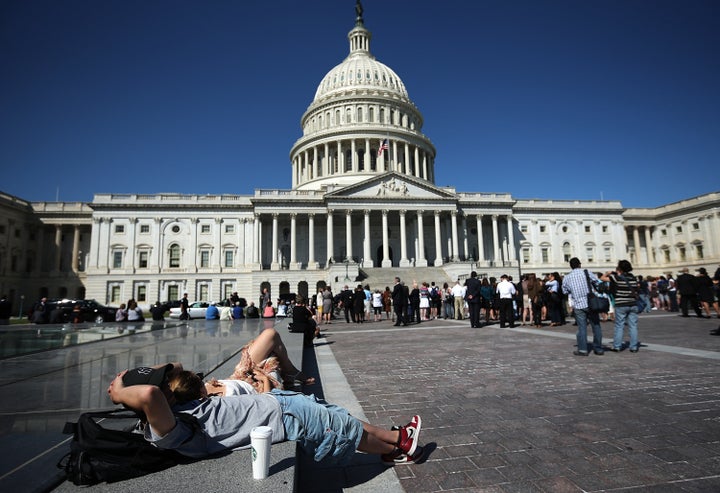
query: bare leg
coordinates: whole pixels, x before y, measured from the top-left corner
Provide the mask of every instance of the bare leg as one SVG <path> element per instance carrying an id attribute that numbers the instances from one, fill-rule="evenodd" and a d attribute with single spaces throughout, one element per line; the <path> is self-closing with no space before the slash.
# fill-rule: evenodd
<path id="1" fill-rule="evenodd" d="M 252 360 L 256 365 L 273 354 L 277 357 L 284 372 L 294 374 L 300 372 L 290 360 L 286 349 L 278 332 L 275 329 L 269 328 L 264 330 L 253 342 L 248 348 L 248 352 Z"/>
<path id="2" fill-rule="evenodd" d="M 363 452 L 375 454 L 387 454 L 393 452 L 399 439 L 399 431 L 386 430 L 369 424 L 365 422 L 361 421 L 364 431 L 359 445 L 358 450 Z"/>

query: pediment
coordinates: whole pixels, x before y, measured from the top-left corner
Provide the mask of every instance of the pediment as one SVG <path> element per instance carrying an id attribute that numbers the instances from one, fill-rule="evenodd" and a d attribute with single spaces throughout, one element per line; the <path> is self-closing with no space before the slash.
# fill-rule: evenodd
<path id="1" fill-rule="evenodd" d="M 326 198 L 332 198 L 393 199 L 440 199 L 444 200 L 456 198 L 454 194 L 433 185 L 424 180 L 394 172 L 390 172 L 326 194 Z"/>

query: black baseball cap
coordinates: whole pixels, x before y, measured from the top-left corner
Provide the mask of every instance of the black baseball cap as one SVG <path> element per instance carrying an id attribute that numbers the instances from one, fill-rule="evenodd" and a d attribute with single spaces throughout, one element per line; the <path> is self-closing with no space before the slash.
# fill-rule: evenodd
<path id="1" fill-rule="evenodd" d="M 149 367 L 140 367 L 127 371 L 122 378 L 124 386 L 141 385 L 154 385 L 160 387 L 164 382 L 166 377 L 166 373 L 174 368 L 174 364 L 168 364 L 163 367 L 158 369 Z"/>

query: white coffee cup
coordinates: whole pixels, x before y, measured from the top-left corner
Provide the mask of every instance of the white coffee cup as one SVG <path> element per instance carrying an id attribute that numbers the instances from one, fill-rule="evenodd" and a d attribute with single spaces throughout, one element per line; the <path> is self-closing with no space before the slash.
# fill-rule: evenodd
<path id="1" fill-rule="evenodd" d="M 272 438 L 272 428 L 267 426 L 260 426 L 252 429 L 250 434 L 251 442 L 251 451 L 253 475 L 253 479 L 264 479 L 268 477 L 269 473 L 270 457 Z"/>

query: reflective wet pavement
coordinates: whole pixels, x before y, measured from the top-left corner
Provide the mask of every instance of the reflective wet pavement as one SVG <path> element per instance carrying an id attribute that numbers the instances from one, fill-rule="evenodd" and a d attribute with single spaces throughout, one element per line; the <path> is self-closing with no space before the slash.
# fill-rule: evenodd
<path id="1" fill-rule="evenodd" d="M 274 320 L 253 319 L 230 322 L 197 320 L 189 322 L 167 321 L 161 325 L 147 322 L 139 326 L 124 324 L 87 324 L 84 328 L 43 325 L 28 325 L 24 329 L 13 326 L 13 340 L 1 339 L 5 355 L 10 349 L 28 354 L 0 359 L 0 387 L 3 396 L 0 405 L 0 491 L 39 491 L 53 482 L 57 470 L 54 466 L 67 449 L 62 444 L 69 438 L 61 433 L 65 422 L 76 420 L 81 412 L 94 409 L 106 409 L 114 406 L 105 393 L 108 384 L 120 370 L 143 365 L 153 365 L 171 361 L 180 361 L 188 368 L 207 373 L 234 355 L 249 340 L 259 333 L 265 326 L 274 324 Z M 51 342 L 60 348 L 34 352 Z"/>

